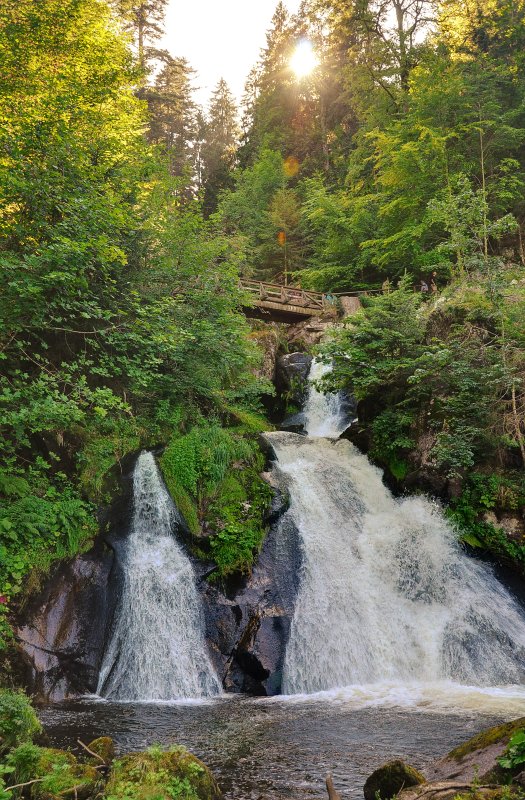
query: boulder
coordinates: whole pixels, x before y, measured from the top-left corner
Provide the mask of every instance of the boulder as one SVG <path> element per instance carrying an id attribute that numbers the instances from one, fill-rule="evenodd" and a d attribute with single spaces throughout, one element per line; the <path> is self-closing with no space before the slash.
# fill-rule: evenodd
<path id="1" fill-rule="evenodd" d="M 166 750 L 156 747 L 151 747 L 145 752 L 129 754 L 115 761 L 106 786 L 105 796 L 118 800 L 144 800 L 149 797 L 158 800 L 171 800 L 175 797 L 190 797 L 196 800 L 220 800 L 221 795 L 217 782 L 207 766 L 181 746 L 174 746 Z"/>
<path id="2" fill-rule="evenodd" d="M 365 800 L 389 800 L 397 795 L 404 789 L 411 787 L 418 786 L 425 783 L 425 778 L 418 770 L 406 764 L 401 760 L 393 760 L 386 763 L 371 774 L 365 783 L 363 789 Z"/>
<path id="3" fill-rule="evenodd" d="M 259 696 L 271 696 L 281 693 L 282 673 L 286 647 L 298 589 L 301 560 L 301 550 L 298 531 L 288 515 L 284 514 L 288 503 L 286 492 L 282 492 L 273 511 L 273 522 L 250 576 L 245 577 L 240 585 L 230 588 L 202 581 L 199 585 L 204 604 L 207 638 L 210 644 L 214 663 L 226 691 L 246 693 Z"/>
<path id="4" fill-rule="evenodd" d="M 280 356 L 277 361 L 275 375 L 275 385 L 279 394 L 286 394 L 289 401 L 299 406 L 303 404 L 307 393 L 307 381 L 312 361 L 312 357 L 306 353 L 302 352 L 296 352 Z"/>
<path id="5" fill-rule="evenodd" d="M 343 319 L 354 314 L 362 308 L 361 302 L 359 297 L 351 296 L 343 296 L 339 298 L 339 302 L 342 312 Z"/>
<path id="6" fill-rule="evenodd" d="M 16 632 L 19 652 L 23 663 L 22 678 L 37 702 L 54 702 L 77 697 L 95 692 L 107 637 L 120 589 L 122 578 L 118 555 L 128 532 L 132 513 L 132 474 L 137 454 L 131 454 L 122 460 L 122 472 L 119 483 L 120 491 L 114 502 L 101 513 L 101 532 L 91 550 L 72 559 L 56 563 L 37 592 L 31 596 L 18 616 Z"/>
<path id="7" fill-rule="evenodd" d="M 93 550 L 70 561 L 57 564 L 51 572 L 38 596 L 34 597 L 24 609 L 17 631 L 17 639 L 25 664 L 25 681 L 38 702 L 58 701 L 95 692 L 105 640 L 106 626 L 112 603 L 109 578 L 113 565 L 113 553 L 100 539 Z"/>
<path id="8" fill-rule="evenodd" d="M 35 800 L 59 800 L 64 797 L 75 797 L 79 800 L 87 800 L 99 795 L 103 782 L 100 772 L 92 765 L 80 763 L 72 753 L 68 751 L 25 744 L 12 751 L 7 758 L 7 765 L 13 769 L 13 784 L 32 782 L 31 789 L 31 797 Z"/>
<path id="9" fill-rule="evenodd" d="M 94 753 L 94 757 L 91 762 L 95 765 L 102 763 L 108 765 L 115 759 L 115 747 L 113 739 L 107 736 L 103 736 L 91 741 L 87 746 L 88 752 Z"/>
<path id="10" fill-rule="evenodd" d="M 491 783 L 501 777 L 501 769 L 498 764 L 498 760 L 504 752 L 512 735 L 518 730 L 525 729 L 525 718 L 520 718 L 511 722 L 489 728 L 460 745 L 430 767 L 425 771 L 427 779 L 433 781 L 449 781 L 453 780 L 468 783 L 474 780 L 484 783 Z"/>

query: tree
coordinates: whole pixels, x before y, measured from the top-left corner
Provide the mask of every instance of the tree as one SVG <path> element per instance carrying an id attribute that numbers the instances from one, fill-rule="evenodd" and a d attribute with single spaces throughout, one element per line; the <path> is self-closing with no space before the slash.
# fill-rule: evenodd
<path id="1" fill-rule="evenodd" d="M 203 141 L 201 151 L 202 173 L 202 180 L 204 187 L 204 211 L 208 215 L 216 210 L 219 195 L 222 190 L 233 186 L 233 179 L 232 175 L 235 165 L 239 134 L 237 108 L 232 95 L 226 82 L 220 79 L 212 95 L 208 114 L 205 123 Z"/>
<path id="2" fill-rule="evenodd" d="M 196 141 L 199 128 L 198 109 L 193 99 L 191 83 L 194 73 L 186 60 L 179 58 L 170 58 L 157 75 L 154 83 L 147 93 L 147 98 L 150 111 L 150 124 L 148 137 L 151 142 L 162 146 L 168 157 L 170 165 L 170 171 L 173 176 L 184 177 L 186 184 L 186 193 L 191 193 L 195 189 L 197 161 Z"/>
<path id="3" fill-rule="evenodd" d="M 163 26 L 166 8 L 170 0 L 148 0 L 141 2 L 137 0 L 113 0 L 114 5 L 124 25 L 125 29 L 131 32 L 137 49 L 138 60 L 141 71 L 145 74 L 149 71 L 151 59 L 165 54 L 153 47 L 153 43 L 161 37 L 164 32 Z"/>

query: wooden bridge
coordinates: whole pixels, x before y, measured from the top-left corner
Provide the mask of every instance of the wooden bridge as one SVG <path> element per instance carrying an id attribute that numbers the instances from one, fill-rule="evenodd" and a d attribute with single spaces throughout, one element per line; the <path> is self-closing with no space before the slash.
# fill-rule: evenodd
<path id="1" fill-rule="evenodd" d="M 275 321 L 293 322 L 315 316 L 328 315 L 337 316 L 335 296 L 312 292 L 289 286 L 285 286 L 254 280 L 240 279 L 240 286 L 253 300 L 253 305 L 246 306 L 247 315 Z"/>

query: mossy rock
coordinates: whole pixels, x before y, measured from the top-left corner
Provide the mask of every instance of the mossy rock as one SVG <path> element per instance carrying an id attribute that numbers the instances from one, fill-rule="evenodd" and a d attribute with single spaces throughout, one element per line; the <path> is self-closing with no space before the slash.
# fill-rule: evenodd
<path id="1" fill-rule="evenodd" d="M 179 800 L 220 800 L 221 794 L 213 775 L 207 766 L 183 747 L 175 746 L 166 750 L 156 747 L 149 748 L 146 752 L 129 754 L 115 761 L 107 784 L 104 797 L 108 800 L 171 800 L 175 797 Z"/>
<path id="2" fill-rule="evenodd" d="M 110 737 L 99 737 L 88 744 L 87 746 L 90 751 L 96 754 L 99 758 L 94 758 L 89 761 L 94 765 L 103 763 L 109 764 L 115 759 L 115 747 L 113 739 Z"/>
<path id="3" fill-rule="evenodd" d="M 14 767 L 15 782 L 20 783 L 37 780 L 29 789 L 29 796 L 34 800 L 56 800 L 64 797 L 75 796 L 80 800 L 86 800 L 96 795 L 100 789 L 102 779 L 99 771 L 92 765 L 79 763 L 74 755 L 68 751 L 52 748 L 39 747 L 31 744 L 25 744 L 12 751 L 7 760 L 8 765 Z"/>
<path id="4" fill-rule="evenodd" d="M 363 789 L 365 800 L 375 800 L 380 797 L 383 800 L 389 800 L 394 797 L 402 790 L 411 787 L 420 785 L 425 782 L 425 778 L 419 771 L 400 760 L 393 760 L 386 763 L 372 773 L 366 781 Z"/>
<path id="5" fill-rule="evenodd" d="M 513 721 L 489 728 L 476 735 L 450 752 L 447 757 L 460 762 L 466 756 L 477 751 L 498 743 L 506 743 L 517 730 L 525 729 L 525 717 Z"/>

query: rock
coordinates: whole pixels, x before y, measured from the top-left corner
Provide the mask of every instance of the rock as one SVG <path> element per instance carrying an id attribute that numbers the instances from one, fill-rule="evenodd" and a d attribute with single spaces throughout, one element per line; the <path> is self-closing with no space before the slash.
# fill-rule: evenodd
<path id="1" fill-rule="evenodd" d="M 262 363 L 254 370 L 254 374 L 259 378 L 263 378 L 269 381 L 274 381 L 277 355 L 281 340 L 279 325 L 252 321 L 253 329 L 250 334 L 250 339 L 256 342 L 263 354 Z"/>
<path id="2" fill-rule="evenodd" d="M 313 357 L 301 351 L 280 356 L 277 361 L 275 375 L 275 385 L 279 394 L 287 394 L 288 401 L 290 401 L 301 407 L 306 397 L 307 387 L 307 381 Z"/>
<path id="3" fill-rule="evenodd" d="M 320 343 L 326 333 L 334 324 L 334 319 L 333 314 L 325 318 L 313 317 L 288 327 L 287 336 L 288 343 L 295 348 L 305 350 Z"/>
<path id="4" fill-rule="evenodd" d="M 343 319 L 354 314 L 362 308 L 361 302 L 359 297 L 343 296 L 339 298 L 340 306 L 342 310 Z"/>
<path id="5" fill-rule="evenodd" d="M 525 788 L 525 770 L 523 770 L 513 777 L 512 782 L 512 783 L 517 785 L 523 788 Z"/>
<path id="6" fill-rule="evenodd" d="M 365 800 L 389 800 L 397 795 L 404 789 L 415 786 L 419 786 L 425 782 L 425 778 L 419 771 L 400 760 L 393 760 L 388 762 L 373 772 L 369 777 L 365 783 L 363 789 Z"/>
<path id="7" fill-rule="evenodd" d="M 455 798 L 463 798 L 466 800 L 474 796 L 480 800 L 487 797 L 487 800 L 511 800 L 512 796 L 512 792 L 509 793 L 509 787 L 500 787 L 492 785 L 477 785 L 474 787 L 469 783 L 464 783 L 452 781 L 439 781 L 417 786 L 402 790 L 397 797 L 397 800 L 419 800 L 420 797 L 424 797 L 428 800 L 452 800 Z"/>
<path id="8" fill-rule="evenodd" d="M 100 758 L 94 758 L 92 763 L 95 765 L 104 762 L 105 764 L 109 764 L 115 759 L 115 746 L 112 737 L 100 737 L 90 742 L 87 746 L 90 751 Z"/>
<path id="9" fill-rule="evenodd" d="M 30 597 L 19 616 L 16 632 L 19 650 L 24 666 L 22 678 L 37 702 L 54 702 L 95 692 L 108 630 L 113 616 L 122 579 L 118 556 L 128 531 L 132 509 L 132 475 L 136 454 L 132 454 L 121 461 L 123 472 L 120 478 L 120 493 L 110 508 L 106 510 L 101 523 L 102 534 L 98 537 L 92 550 L 73 559 L 55 564 L 37 593 Z"/>
<path id="10" fill-rule="evenodd" d="M 11 752 L 8 758 L 8 764 L 14 767 L 14 783 L 24 783 L 30 781 L 37 781 L 31 787 L 31 797 L 35 800 L 60 800 L 64 797 L 77 797 L 77 800 L 85 800 L 97 796 L 102 787 L 102 777 L 99 771 L 89 764 L 79 763 L 76 758 L 71 752 L 52 748 L 40 747 L 25 744 Z"/>
<path id="11" fill-rule="evenodd" d="M 207 638 L 210 644 L 213 659 L 226 691 L 248 693 L 264 697 L 281 693 L 282 672 L 286 647 L 298 589 L 301 555 L 298 531 L 288 516 L 284 514 L 288 497 L 283 489 L 277 514 L 277 521 L 272 525 L 251 574 L 229 593 L 227 588 L 201 581 L 199 586 L 204 606 Z"/>
<path id="12" fill-rule="evenodd" d="M 105 630 L 112 604 L 109 578 L 113 565 L 113 554 L 100 539 L 93 550 L 70 561 L 57 564 L 48 577 L 39 595 L 31 600 L 25 608 L 16 633 L 26 666 L 25 679 L 33 695 L 41 702 L 57 701 L 95 692 L 105 639 Z"/>
<path id="13" fill-rule="evenodd" d="M 435 763 L 425 771 L 427 779 L 432 781 L 455 780 L 467 783 L 476 780 L 491 783 L 501 772 L 497 759 L 504 753 L 512 733 L 525 728 L 525 717 L 517 720 L 490 728 L 473 737 L 453 750 L 446 756 Z"/>
<path id="14" fill-rule="evenodd" d="M 174 746 L 166 750 L 156 747 L 151 747 L 146 752 L 129 754 L 115 761 L 105 791 L 105 796 L 120 800 L 144 800 L 149 797 L 158 800 L 171 800 L 175 797 L 191 797 L 197 800 L 220 800 L 221 794 L 215 778 L 207 766 L 183 747 Z"/>

